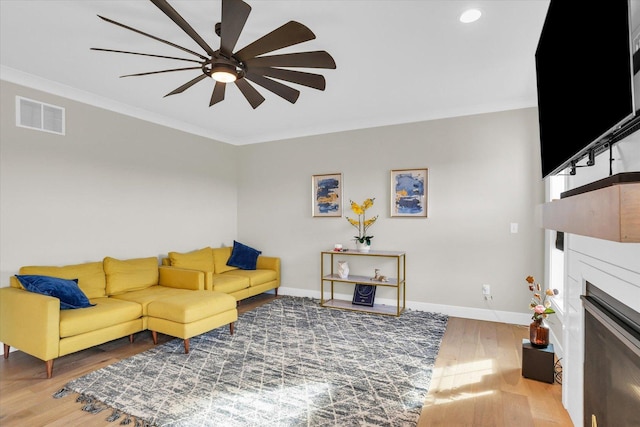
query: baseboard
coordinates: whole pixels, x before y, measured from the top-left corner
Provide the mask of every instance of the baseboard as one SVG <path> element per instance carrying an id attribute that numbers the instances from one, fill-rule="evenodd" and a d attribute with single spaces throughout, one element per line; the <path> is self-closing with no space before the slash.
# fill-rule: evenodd
<path id="1" fill-rule="evenodd" d="M 531 314 L 494 310 L 490 308 L 487 309 L 427 303 L 412 301 L 407 301 L 407 309 L 434 312 L 445 314 L 450 316 L 485 321 L 522 325 L 529 325 L 531 322 Z M 284 287 L 279 287 L 278 292 L 279 295 L 287 295 L 301 297 L 316 298 L 320 297 L 319 291 L 303 290 L 303 289 Z M 395 300 L 380 298 L 376 298 L 376 304 L 395 305 Z M 334 294 L 337 299 L 351 300 L 352 295 L 342 294 Z"/>
<path id="2" fill-rule="evenodd" d="M 550 331 L 550 341 L 554 346 L 554 351 L 557 359 L 559 360 L 563 358 L 564 356 L 564 350 L 562 345 L 562 341 L 563 340 L 559 339 L 554 333 L 552 328 Z"/>

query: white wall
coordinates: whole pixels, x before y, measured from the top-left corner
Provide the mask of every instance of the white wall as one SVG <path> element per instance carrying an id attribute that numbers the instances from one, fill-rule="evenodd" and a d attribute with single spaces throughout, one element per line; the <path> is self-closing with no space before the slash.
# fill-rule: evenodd
<path id="1" fill-rule="evenodd" d="M 210 245 L 231 244 L 237 233 L 237 213 L 236 152 L 235 147 L 157 125 L 3 81 L 1 85 L 0 160 L 0 286 L 7 286 L 10 277 L 23 265 L 61 265 L 101 260 L 106 256 L 121 258 L 160 256 L 170 251 L 187 251 Z M 15 127 L 15 95 L 66 107 L 66 136 Z"/>
<path id="2" fill-rule="evenodd" d="M 3 287 L 22 265 L 62 265 L 102 259 L 105 255 L 123 258 L 162 255 L 170 251 L 187 251 L 208 245 L 230 245 L 234 238 L 283 259 L 283 293 L 319 296 L 319 252 L 340 241 L 349 247 L 355 230 L 342 218 L 311 218 L 311 175 L 343 172 L 345 201 L 376 197 L 371 213 L 381 215 L 372 229 L 374 248 L 407 251 L 407 297 L 410 307 L 436 310 L 460 316 L 524 323 L 528 317 L 528 293 L 524 280 L 527 275 L 543 276 L 543 234 L 534 221 L 535 207 L 542 202 L 543 186 L 540 177 L 536 110 L 528 109 L 370 129 L 238 147 L 224 144 L 2 81 L 2 103 L 0 199 L 0 280 Z M 390 169 L 429 167 L 428 219 L 390 218 Z M 16 94 L 67 108 L 67 135 L 59 136 L 16 127 L 13 113 Z M 480 291 L 482 283 L 492 285 L 493 301 L 485 302 Z M 510 222 L 519 223 L 519 234 L 510 234 Z M 391 289 L 379 292 L 380 299 L 392 298 Z"/>
<path id="3" fill-rule="evenodd" d="M 367 197 L 376 197 L 374 206 L 367 212 L 381 217 L 368 231 L 374 236 L 372 249 L 407 251 L 407 298 L 415 308 L 433 308 L 468 317 L 526 322 L 530 295 L 524 278 L 530 274 L 543 278 L 543 232 L 534 222 L 535 207 L 543 201 L 543 183 L 540 173 L 537 113 L 534 108 L 337 133 L 239 147 L 239 239 L 269 254 L 281 256 L 283 268 L 282 285 L 285 291 L 320 297 L 320 251 L 330 249 L 335 242 L 353 248 L 354 230 L 344 218 L 312 218 L 311 213 L 311 179 L 314 174 L 343 173 L 345 215 L 353 216 L 348 207 L 349 198 L 361 203 Z M 396 169 L 429 167 L 428 200 L 428 219 L 390 217 L 390 170 Z M 486 304 L 481 293 L 481 284 L 492 286 L 493 300 Z M 519 223 L 519 234 L 510 234 L 510 222 Z M 372 268 L 361 273 L 374 275 Z M 391 290 L 382 296 L 392 298 Z"/>

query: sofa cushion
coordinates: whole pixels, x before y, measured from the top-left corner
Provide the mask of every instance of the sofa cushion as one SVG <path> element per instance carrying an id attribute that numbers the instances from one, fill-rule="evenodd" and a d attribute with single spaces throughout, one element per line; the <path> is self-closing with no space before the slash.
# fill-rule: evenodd
<path id="1" fill-rule="evenodd" d="M 109 257 L 104 257 L 104 269 L 106 276 L 106 285 L 107 295 L 115 295 L 127 292 L 144 289 L 158 284 L 159 272 L 158 260 L 154 257 L 120 260 Z"/>
<path id="2" fill-rule="evenodd" d="M 41 275 L 61 278 L 66 279 L 78 279 L 78 285 L 83 292 L 89 299 L 101 297 L 106 295 L 106 284 L 105 275 L 102 262 L 91 262 L 82 264 L 63 266 L 25 266 L 20 268 L 19 274 L 24 275 Z"/>
<path id="3" fill-rule="evenodd" d="M 246 245 L 241 243 L 234 240 L 234 244 L 231 255 L 227 263 L 228 266 L 238 267 L 239 269 L 248 270 L 255 270 L 258 257 L 262 252 Z"/>
<path id="4" fill-rule="evenodd" d="M 231 273 L 220 274 L 216 274 L 212 276 L 212 283 L 213 291 L 217 291 L 227 293 L 232 293 L 244 289 L 248 288 L 250 286 L 250 282 L 248 278 L 243 276 L 235 275 L 231 271 Z"/>
<path id="5" fill-rule="evenodd" d="M 145 316 L 149 313 L 147 311 L 149 303 L 162 298 L 182 295 L 186 292 L 192 292 L 194 291 L 183 289 L 179 289 L 157 285 L 146 288 L 142 290 L 132 291 L 114 296 L 111 298 L 136 303 L 142 307 L 142 315 Z"/>
<path id="6" fill-rule="evenodd" d="M 215 273 L 218 274 L 237 269 L 237 267 L 227 265 L 227 261 L 228 261 L 231 255 L 232 249 L 231 247 L 223 247 L 219 248 L 214 248 L 212 249 L 214 260 Z"/>
<path id="7" fill-rule="evenodd" d="M 170 265 L 180 268 L 191 269 L 202 271 L 207 271 L 214 272 L 214 261 L 212 248 L 208 247 L 204 248 L 187 253 L 169 252 Z"/>
<path id="8" fill-rule="evenodd" d="M 235 276 L 247 278 L 249 281 L 250 286 L 262 285 L 263 284 L 277 279 L 277 272 L 273 270 L 266 270 L 262 269 L 252 270 L 244 270 L 240 269 L 235 271 L 231 272 L 225 274 L 225 276 Z"/>
<path id="9" fill-rule="evenodd" d="M 139 319 L 142 315 L 142 307 L 138 304 L 111 298 L 104 297 L 90 300 L 96 305 L 89 309 L 69 310 L 61 312 L 60 317 L 60 338 L 68 337 L 95 331 L 119 324 L 128 322 L 132 320 Z"/>
<path id="10" fill-rule="evenodd" d="M 78 279 L 68 279 L 39 275 L 16 275 L 17 278 L 27 291 L 55 297 L 60 300 L 60 309 L 64 310 L 91 307 L 92 305 L 86 296 L 78 286 Z"/>

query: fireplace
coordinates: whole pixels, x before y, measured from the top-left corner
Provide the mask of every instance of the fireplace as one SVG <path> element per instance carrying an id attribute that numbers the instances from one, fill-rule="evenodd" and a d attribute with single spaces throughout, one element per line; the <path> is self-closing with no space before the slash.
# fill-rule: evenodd
<path id="1" fill-rule="evenodd" d="M 636 311 L 587 281 L 586 292 L 583 296 L 585 334 L 584 339 L 584 366 L 583 423 L 585 427 L 622 426 L 640 426 L 640 314 Z"/>

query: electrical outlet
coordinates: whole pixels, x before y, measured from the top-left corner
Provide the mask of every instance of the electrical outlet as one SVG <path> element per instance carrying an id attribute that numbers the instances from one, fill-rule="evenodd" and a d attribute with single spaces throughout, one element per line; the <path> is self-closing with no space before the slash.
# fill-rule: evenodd
<path id="1" fill-rule="evenodd" d="M 485 296 L 487 296 L 491 294 L 490 285 L 488 284 L 483 284 L 482 287 L 482 294 Z"/>

